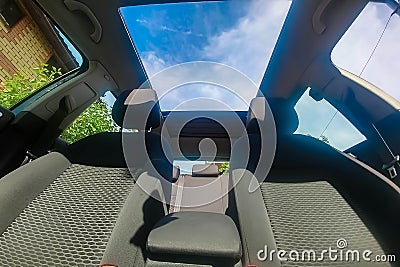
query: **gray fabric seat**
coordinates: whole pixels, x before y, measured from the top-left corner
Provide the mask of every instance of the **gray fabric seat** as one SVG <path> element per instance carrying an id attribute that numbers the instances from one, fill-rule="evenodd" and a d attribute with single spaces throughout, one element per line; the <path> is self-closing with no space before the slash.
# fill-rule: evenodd
<path id="1" fill-rule="evenodd" d="M 150 234 L 147 243 L 147 248 L 149 252 L 149 260 L 146 266 L 178 266 L 182 267 L 191 266 L 218 267 L 239 266 L 241 255 L 241 248 L 239 234 L 233 221 L 228 216 L 221 214 L 206 212 L 195 212 L 187 211 L 169 214 L 156 224 Z M 192 237 L 189 240 L 188 236 Z"/>
<path id="2" fill-rule="evenodd" d="M 214 164 L 196 164 L 192 166 L 192 177 L 218 177 L 219 173 L 218 166 Z"/>
<path id="3" fill-rule="evenodd" d="M 250 147 L 252 151 L 250 161 L 245 170 L 237 168 L 245 142 L 244 138 L 233 145 L 230 176 L 236 184 L 233 196 L 237 213 L 233 213 L 241 233 L 244 250 L 244 264 L 253 264 L 257 266 L 330 266 L 334 265 L 345 266 L 388 266 L 389 262 L 379 265 L 375 262 L 335 262 L 331 261 L 303 262 L 279 261 L 276 256 L 273 261 L 258 259 L 257 253 L 267 245 L 268 250 L 300 251 L 311 249 L 318 251 L 331 247 L 335 250 L 338 239 L 346 239 L 349 249 L 370 250 L 375 254 L 397 254 L 400 243 L 394 236 L 400 236 L 399 223 L 387 219 L 400 212 L 400 192 L 391 181 L 357 160 L 334 149 L 324 143 L 307 136 L 295 135 L 290 133 L 295 127 L 292 123 L 286 124 L 285 120 L 290 112 L 280 113 L 272 106 L 277 124 L 277 146 L 275 158 L 270 172 L 267 177 L 258 177 L 262 184 L 253 192 L 249 192 L 249 186 L 253 178 L 260 151 L 260 133 L 252 130 L 249 134 Z M 258 123 L 263 123 L 263 118 L 258 118 Z"/>
<path id="4" fill-rule="evenodd" d="M 337 250 L 337 244 L 338 240 L 346 240 L 348 243 L 348 249 L 356 249 L 361 251 L 370 250 L 379 255 L 383 255 L 384 251 L 373 235 L 360 217 L 332 185 L 325 181 L 314 181 L 316 182 L 293 183 L 272 183 L 266 182 L 261 185 L 261 192 L 264 200 L 264 204 L 268 213 L 277 248 L 288 251 L 295 250 L 300 252 L 306 249 L 314 249 L 317 251 L 331 247 Z M 283 266 L 329 266 L 333 264 L 328 262 L 323 263 L 319 262 L 311 263 L 307 262 L 301 263 L 282 263 Z M 356 265 L 365 266 L 365 263 L 350 263 L 349 266 Z"/>
<path id="5" fill-rule="evenodd" d="M 0 180 L 2 220 L 0 242 L 0 263 L 4 266 L 25 266 L 42 264 L 48 266 L 65 265 L 98 265 L 101 259 L 121 207 L 124 203 L 127 195 L 132 189 L 134 185 L 134 180 L 127 169 L 117 168 L 102 168 L 71 164 L 66 158 L 57 153 L 52 153 L 21 168 Z M 51 167 L 54 172 L 52 176 L 48 171 Z M 86 250 L 91 250 L 87 253 L 81 253 Z"/>
<path id="6" fill-rule="evenodd" d="M 102 264 L 111 264 L 119 266 L 144 266 L 146 258 L 146 244 L 147 236 L 154 224 L 168 213 L 165 204 L 152 198 L 163 199 L 164 193 L 159 179 L 155 178 L 147 168 L 159 158 L 132 162 L 129 168 L 97 164 L 93 166 L 72 162 L 60 153 L 53 152 L 29 163 L 0 179 L 0 261 L 1 266 L 98 266 Z M 160 123 L 160 113 L 151 121 Z M 92 154 L 92 160 L 96 162 L 96 154 Z M 159 166 L 168 169 L 164 162 Z M 153 155 L 161 155 L 156 150 Z"/>

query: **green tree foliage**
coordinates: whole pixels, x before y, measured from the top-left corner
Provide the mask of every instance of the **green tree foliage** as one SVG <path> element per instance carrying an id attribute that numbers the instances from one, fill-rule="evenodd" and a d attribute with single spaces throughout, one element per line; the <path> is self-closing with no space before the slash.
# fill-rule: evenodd
<path id="1" fill-rule="evenodd" d="M 114 122 L 111 117 L 111 112 L 108 108 L 106 103 L 102 100 L 98 99 L 81 114 L 61 135 L 61 138 L 71 143 L 81 139 L 84 137 L 92 135 L 101 132 L 112 132 L 118 130 L 118 126 Z"/>
<path id="2" fill-rule="evenodd" d="M 27 76 L 24 72 L 20 72 L 5 80 L 0 88 L 0 105 L 8 108 L 11 107 L 31 94 L 35 91 L 49 83 L 59 76 L 62 75 L 61 70 L 47 64 L 43 64 L 32 70 L 35 75 Z M 116 131 L 118 128 L 111 118 L 111 115 L 106 103 L 102 100 L 98 99 L 87 109 L 62 133 L 61 137 L 69 142 L 74 142 L 85 137 L 96 133 L 108 131 Z"/>
<path id="3" fill-rule="evenodd" d="M 227 173 L 229 170 L 229 162 L 226 162 L 222 163 L 222 164 L 219 169 L 219 173 L 222 174 Z"/>
<path id="4" fill-rule="evenodd" d="M 54 80 L 54 79 L 62 74 L 60 69 L 55 68 L 50 66 L 46 64 L 43 64 L 38 67 L 31 70 L 34 75 L 28 75 L 21 71 L 5 80 L 0 88 L 0 104 L 4 107 L 9 108 L 16 104 L 23 99 L 38 89 Z"/>

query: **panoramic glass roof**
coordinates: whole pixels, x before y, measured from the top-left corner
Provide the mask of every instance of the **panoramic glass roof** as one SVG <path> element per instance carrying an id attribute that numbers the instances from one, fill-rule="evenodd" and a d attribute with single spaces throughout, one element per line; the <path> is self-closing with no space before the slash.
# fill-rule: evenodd
<path id="1" fill-rule="evenodd" d="M 161 109 L 168 110 L 247 110 L 249 102 L 256 94 L 291 3 L 287 0 L 240 0 L 235 1 L 224 1 L 133 6 L 119 8 L 120 12 L 154 89 L 159 94 Z M 178 78 L 169 77 L 177 80 L 176 89 L 168 90 L 153 82 L 151 77 L 169 67 L 179 64 L 194 61 L 202 61 L 222 63 L 239 71 L 247 76 L 254 83 L 253 87 L 237 85 L 234 89 L 208 83 L 181 84 Z M 226 75 L 215 71 L 216 77 Z M 200 99 L 197 101 L 184 102 L 192 99 Z M 227 81 L 231 77 L 224 77 Z M 209 99 L 215 101 L 203 101 Z"/>
<path id="2" fill-rule="evenodd" d="M 370 82 L 398 100 L 400 100 L 400 91 L 398 88 L 398 76 L 400 72 L 400 54 L 398 50 L 400 42 L 400 17 L 395 14 L 391 16 L 393 11 L 386 3 L 381 3 L 369 2 L 359 16 L 338 43 L 332 52 L 332 59 L 333 63 Z M 382 34 L 382 37 L 379 43 L 378 42 Z"/>

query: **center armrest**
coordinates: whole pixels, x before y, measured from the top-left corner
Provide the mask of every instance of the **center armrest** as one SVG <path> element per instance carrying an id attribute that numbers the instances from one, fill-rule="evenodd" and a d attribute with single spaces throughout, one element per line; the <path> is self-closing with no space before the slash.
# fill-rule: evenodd
<path id="1" fill-rule="evenodd" d="M 180 212 L 168 215 L 161 219 L 153 228 L 149 235 L 147 243 L 147 249 L 150 255 L 175 255 L 183 257 L 187 256 L 200 257 L 213 257 L 222 259 L 239 260 L 242 254 L 240 238 L 235 224 L 230 217 L 222 214 L 203 212 L 194 212 L 188 211 L 186 212 Z"/>

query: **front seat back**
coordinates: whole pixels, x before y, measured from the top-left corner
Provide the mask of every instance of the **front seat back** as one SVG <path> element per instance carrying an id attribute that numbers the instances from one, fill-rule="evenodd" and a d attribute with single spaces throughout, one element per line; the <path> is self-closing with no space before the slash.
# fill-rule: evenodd
<path id="1" fill-rule="evenodd" d="M 278 128 L 277 146 L 275 158 L 271 170 L 257 190 L 250 192 L 249 188 L 253 175 L 252 170 L 258 162 L 249 164 L 250 167 L 245 170 L 239 170 L 235 165 L 235 157 L 241 153 L 242 147 L 240 140 L 233 146 L 231 165 L 231 178 L 235 181 L 239 181 L 234 189 L 237 209 L 237 221 L 241 231 L 244 250 L 244 263 L 260 266 L 288 266 L 294 262 L 280 262 L 277 258 L 262 260 L 266 253 L 257 253 L 267 246 L 268 250 L 300 251 L 307 249 L 318 251 L 331 247 L 335 248 L 339 239 L 346 239 L 350 249 L 371 250 L 375 254 L 398 254 L 400 230 L 395 218 L 400 211 L 400 190 L 388 179 L 351 156 L 347 155 L 312 137 L 293 134 L 278 121 L 295 121 L 295 118 L 285 117 L 295 112 L 280 112 L 271 105 Z M 252 147 L 257 147 L 261 136 L 253 133 L 248 136 Z M 351 261 L 345 263 L 351 266 L 367 266 L 372 263 Z M 325 260 L 317 264 L 329 266 L 333 263 Z M 256 154 L 253 159 L 258 159 Z"/>
<path id="2" fill-rule="evenodd" d="M 29 266 L 33 265 L 50 266 L 98 266 L 102 264 L 109 264 L 119 266 L 144 266 L 146 258 L 146 245 L 147 235 L 155 223 L 167 213 L 166 205 L 162 202 L 164 194 L 159 180 L 143 169 L 149 161 L 134 162 L 127 168 L 124 160 L 121 142 L 123 133 L 104 133 L 86 138 L 73 144 L 64 152 L 68 158 L 57 152 L 53 152 L 21 167 L 0 179 L 0 262 L 1 266 Z M 156 143 L 161 140 L 143 130 L 132 138 L 139 142 L 144 135 L 147 141 L 155 139 L 150 148 L 151 160 L 164 159 Z M 164 170 L 168 168 L 165 162 L 158 167 Z M 157 121 L 152 116 L 150 125 Z M 146 191 L 138 184 L 147 186 Z M 158 120 L 160 124 L 160 115 L 157 115 Z M 130 132 L 126 134 L 137 134 Z"/>

